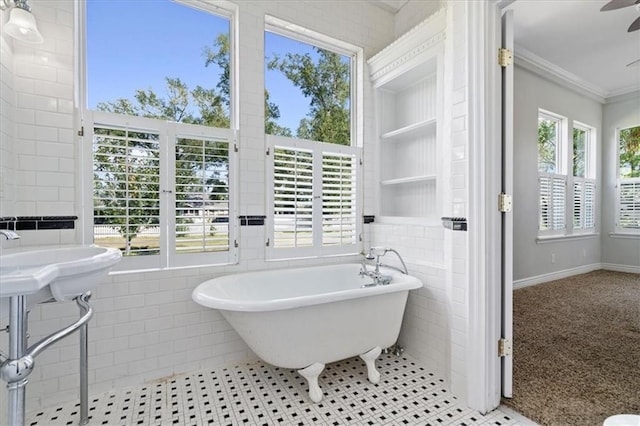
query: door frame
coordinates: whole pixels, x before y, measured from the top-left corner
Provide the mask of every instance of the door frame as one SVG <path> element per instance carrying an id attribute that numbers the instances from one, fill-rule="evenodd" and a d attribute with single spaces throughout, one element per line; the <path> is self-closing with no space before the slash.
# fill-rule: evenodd
<path id="1" fill-rule="evenodd" d="M 469 124 L 469 249 L 469 296 L 467 355 L 467 405 L 483 414 L 499 407 L 501 396 L 501 362 L 498 356 L 498 342 L 501 333 L 502 309 L 501 215 L 497 207 L 502 181 L 502 157 L 501 140 L 502 128 L 501 105 L 501 69 L 497 62 L 497 53 L 501 43 L 501 10 L 514 0 L 491 0 L 479 2 L 467 0 L 467 37 L 468 55 L 467 59 Z"/>

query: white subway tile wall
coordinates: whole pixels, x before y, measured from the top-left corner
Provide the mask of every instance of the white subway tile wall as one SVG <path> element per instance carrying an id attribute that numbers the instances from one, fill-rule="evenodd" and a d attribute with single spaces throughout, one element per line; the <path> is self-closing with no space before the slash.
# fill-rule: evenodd
<path id="1" fill-rule="evenodd" d="M 466 350 L 468 306 L 467 293 L 468 280 L 467 265 L 467 232 L 444 230 L 441 225 L 408 226 L 375 223 L 371 225 L 370 244 L 393 247 L 410 260 L 407 265 L 411 273 L 422 279 L 425 284 L 424 288 L 411 293 L 401 332 L 400 341 L 409 353 L 421 361 L 429 369 L 444 377 L 453 392 L 463 400 L 466 396 Z M 443 156 L 443 198 L 442 216 L 467 217 L 468 159 L 466 155 L 468 142 L 467 119 L 467 85 L 466 52 L 467 34 L 465 25 L 466 9 L 464 2 L 450 2 L 447 7 L 449 16 L 446 42 L 444 91 L 445 101 L 443 135 L 441 139 Z M 396 25 L 412 20 L 402 14 L 414 9 L 403 8 L 396 20 Z M 396 35 L 404 33 L 408 28 L 396 29 Z"/>
<path id="2" fill-rule="evenodd" d="M 112 275 L 93 293 L 92 304 L 97 312 L 91 322 L 89 344 L 90 363 L 89 382 L 93 394 L 184 373 L 254 360 L 254 356 L 218 312 L 200 307 L 191 300 L 191 291 L 203 280 L 239 271 L 345 261 L 341 259 L 265 262 L 266 226 L 244 226 L 239 229 L 239 263 L 234 265 Z M 0 216 L 65 215 L 80 213 L 80 160 L 74 105 L 73 1 L 30 1 L 45 42 L 33 47 L 1 37 L 0 186 Z M 240 190 L 239 215 L 261 215 L 265 213 L 265 160 L 263 122 L 263 43 L 264 14 L 273 15 L 364 48 L 367 59 L 435 10 L 437 2 L 412 1 L 396 15 L 361 2 L 325 2 L 308 1 L 288 2 L 238 1 L 239 13 L 240 140 L 239 144 Z M 466 233 L 446 231 L 439 225 L 424 226 L 374 223 L 364 226 L 363 247 L 383 245 L 395 248 L 405 257 L 409 270 L 423 280 L 425 287 L 410 294 L 400 340 L 408 352 L 430 371 L 444 378 L 457 396 L 464 397 L 466 321 L 467 309 Z M 449 6 L 454 28 L 449 32 L 453 71 L 449 133 L 443 139 L 450 164 L 446 167 L 443 215 L 465 216 L 467 201 L 466 56 L 465 5 L 455 1 Z M 29 382 L 27 406 L 30 410 L 76 400 L 78 389 L 78 335 L 73 335 L 51 347 L 39 357 Z M 375 139 L 375 119 L 372 89 L 365 69 L 364 112 L 364 214 L 374 214 L 377 199 Z M 31 310 L 29 326 L 32 342 L 76 320 L 79 312 L 73 303 L 42 305 Z M 80 243 L 79 230 L 23 231 L 20 245 Z"/>

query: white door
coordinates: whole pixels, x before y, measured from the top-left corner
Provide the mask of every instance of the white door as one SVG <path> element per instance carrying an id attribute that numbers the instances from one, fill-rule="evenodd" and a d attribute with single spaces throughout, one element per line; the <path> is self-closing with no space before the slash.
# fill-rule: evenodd
<path id="1" fill-rule="evenodd" d="M 513 97 L 514 75 L 513 54 L 514 50 L 513 23 L 513 10 L 503 12 L 502 19 L 502 47 L 508 49 L 512 54 L 511 64 L 502 67 L 502 192 L 509 195 L 513 195 Z M 513 340 L 513 258 L 513 212 L 502 213 L 502 331 L 502 337 L 510 344 Z M 512 394 L 513 355 L 510 353 L 502 358 L 501 372 L 502 380 L 502 396 L 510 398 Z"/>

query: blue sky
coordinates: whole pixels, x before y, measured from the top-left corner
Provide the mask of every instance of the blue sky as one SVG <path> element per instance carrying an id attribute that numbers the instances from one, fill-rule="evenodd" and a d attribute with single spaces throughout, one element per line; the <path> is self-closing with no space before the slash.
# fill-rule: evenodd
<path id="1" fill-rule="evenodd" d="M 219 70 L 214 66 L 205 67 L 204 46 L 211 46 L 219 32 L 228 33 L 228 20 L 167 0 L 132 0 L 124 1 L 102 0 L 87 0 L 87 50 L 88 106 L 93 109 L 99 101 L 111 101 L 121 98 L 132 99 L 136 89 L 151 89 L 159 95 L 165 95 L 165 77 L 179 77 L 190 88 L 200 85 L 206 88 L 214 88 L 218 80 Z M 266 72 L 265 84 L 270 93 L 270 100 L 279 106 L 281 115 L 278 124 L 290 128 L 295 133 L 299 120 L 305 116 L 310 102 L 280 72 Z M 265 34 L 266 56 L 277 53 L 283 56 L 285 52 L 315 54 L 311 46 L 276 35 L 269 33 Z"/>

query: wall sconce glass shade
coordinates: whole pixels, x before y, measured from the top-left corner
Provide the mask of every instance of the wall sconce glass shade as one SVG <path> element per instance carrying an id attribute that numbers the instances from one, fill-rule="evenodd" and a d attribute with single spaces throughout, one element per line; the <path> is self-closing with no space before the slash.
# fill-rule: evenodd
<path id="1" fill-rule="evenodd" d="M 4 26 L 4 32 L 15 39 L 25 42 L 35 44 L 42 43 L 44 39 L 38 30 L 34 16 L 29 11 L 17 6 L 10 9 L 10 16 L 8 21 Z"/>

